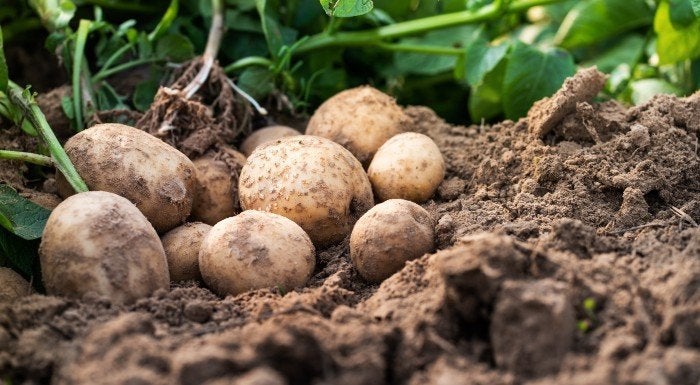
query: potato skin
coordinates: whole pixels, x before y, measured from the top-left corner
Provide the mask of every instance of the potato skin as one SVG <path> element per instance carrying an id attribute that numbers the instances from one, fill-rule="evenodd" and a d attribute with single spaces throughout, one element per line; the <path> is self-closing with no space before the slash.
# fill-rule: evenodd
<path id="1" fill-rule="evenodd" d="M 368 175 L 377 198 L 382 201 L 390 199 L 404 199 L 419 203 L 425 202 L 432 197 L 444 178 L 445 172 L 445 162 L 439 149 L 433 140 L 423 134 L 411 132 L 397 135 L 388 140 L 377 152 L 368 169 Z"/>
<path id="2" fill-rule="evenodd" d="M 109 192 L 93 191 L 74 195 L 66 199 L 54 209 L 48 219 L 39 249 L 43 281 L 48 294 L 79 298 L 91 291 L 107 297 L 117 303 L 131 303 L 140 298 L 145 297 L 157 290 L 169 288 L 169 275 L 165 254 L 158 235 L 146 218 L 135 205 L 125 198 Z"/>
<path id="3" fill-rule="evenodd" d="M 371 282 L 381 282 L 402 268 L 405 262 L 419 257 L 435 250 L 434 232 L 435 226 L 434 220 L 425 209 L 412 202 L 399 199 L 392 199 L 376 205 L 358 220 L 352 232 L 350 239 L 350 251 L 353 264 L 363 278 Z"/>
<path id="4" fill-rule="evenodd" d="M 202 281 L 199 268 L 198 257 L 201 245 L 212 227 L 207 224 L 199 222 L 190 222 L 173 229 L 164 235 L 161 240 L 166 256 L 170 278 L 172 282 L 176 282 L 189 280 Z"/>
<path id="5" fill-rule="evenodd" d="M 32 288 L 29 282 L 16 272 L 9 268 L 4 267 L 0 267 L 0 302 L 11 302 L 20 298 L 28 295 L 33 292 Z"/>
<path id="6" fill-rule="evenodd" d="M 366 168 L 378 149 L 390 138 L 404 131 L 408 119 L 393 98 L 372 87 L 362 86 L 340 92 L 323 103 L 315 112 L 308 123 L 306 134 L 324 137 L 340 144 L 351 152 Z"/>
<path id="7" fill-rule="evenodd" d="M 158 232 L 165 232 L 183 223 L 190 213 L 193 201 L 195 185 L 195 169 L 193 163 L 186 156 L 167 144 L 151 135 L 135 128 L 119 124 L 98 124 L 75 135 L 66 142 L 65 147 L 66 152 L 90 190 L 109 191 L 127 198 L 141 210 Z M 59 193 L 64 198 L 74 193 L 63 176 L 57 173 L 57 182 Z"/>
<path id="8" fill-rule="evenodd" d="M 239 152 L 229 148 L 224 148 L 220 153 L 208 154 L 193 161 L 196 171 L 196 184 L 194 200 L 190 220 L 203 222 L 210 225 L 214 225 L 225 218 L 233 216 L 241 210 L 238 197 L 238 178 L 242 168 L 246 161 L 246 157 Z"/>
<path id="9" fill-rule="evenodd" d="M 315 265 L 315 249 L 308 235 L 294 222 L 280 215 L 248 209 L 235 217 L 225 219 L 214 226 L 205 239 L 200 250 L 199 263 L 204 282 L 215 292 L 221 295 L 237 294 L 254 289 L 278 286 L 287 291 L 305 284 L 313 272 Z"/>
<path id="10" fill-rule="evenodd" d="M 268 142 L 286 137 L 302 135 L 301 133 L 293 128 L 281 125 L 276 125 L 272 126 L 269 126 L 255 131 L 244 140 L 240 147 L 241 152 L 246 156 L 250 156 L 255 149 L 261 145 Z"/>
<path id="11" fill-rule="evenodd" d="M 374 204 L 373 197 L 369 181 L 360 163 L 343 147 L 329 140 L 318 137 L 304 135 L 284 138 L 263 145 L 254 151 L 243 168 L 239 182 L 239 194 L 242 208 L 266 211 L 282 215 L 294 221 L 307 232 L 317 247 L 323 247 L 340 241 L 349 234 L 355 221 Z"/>

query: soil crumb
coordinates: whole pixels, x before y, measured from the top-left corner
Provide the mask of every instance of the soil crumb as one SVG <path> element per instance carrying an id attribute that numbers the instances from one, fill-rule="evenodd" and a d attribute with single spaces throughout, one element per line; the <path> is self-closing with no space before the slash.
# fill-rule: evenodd
<path id="1" fill-rule="evenodd" d="M 700 380 L 700 197 L 698 138 L 700 134 L 700 93 L 684 98 L 660 95 L 641 106 L 626 108 L 614 102 L 591 103 L 603 78 L 594 70 L 584 70 L 551 98 L 537 104 L 527 119 L 488 126 L 450 126 L 425 107 L 407 107 L 415 130 L 434 138 L 447 162 L 447 176 L 434 199 L 422 205 L 435 217 L 438 251 L 407 263 L 404 268 L 377 286 L 364 282 L 350 264 L 347 242 L 318 252 L 317 268 L 307 287 L 284 293 L 274 288 L 221 298 L 195 282 L 179 284 L 129 306 L 116 305 L 103 298 L 88 296 L 78 301 L 35 294 L 0 306 L 0 378 L 19 384 L 412 384 L 504 385 L 607 384 L 656 384 L 697 385 Z"/>

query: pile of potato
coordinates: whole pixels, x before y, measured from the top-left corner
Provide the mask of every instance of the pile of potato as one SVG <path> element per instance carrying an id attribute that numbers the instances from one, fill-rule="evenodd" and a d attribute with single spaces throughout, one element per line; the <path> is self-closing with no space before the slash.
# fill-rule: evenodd
<path id="1" fill-rule="evenodd" d="M 63 178 L 58 178 L 59 193 L 66 199 L 55 208 L 47 223 L 39 251 L 44 284 L 49 294 L 78 297 L 92 291 L 118 302 L 130 303 L 159 289 L 168 289 L 170 281 L 201 280 L 219 295 L 237 294 L 256 288 L 277 287 L 284 291 L 305 285 L 315 269 L 316 249 L 340 243 L 349 236 L 351 259 L 359 274 L 368 281 L 380 282 L 400 269 L 406 261 L 434 251 L 434 219 L 418 204 L 430 199 L 445 176 L 445 163 L 437 146 L 428 136 L 407 131 L 408 119 L 392 98 L 369 86 L 344 91 L 325 102 L 311 118 L 305 136 L 288 127 L 276 126 L 255 131 L 241 146 L 243 154 L 228 147 L 192 160 L 152 135 L 122 124 L 100 124 L 74 135 L 65 145 L 67 153 L 92 191 L 74 195 Z"/>

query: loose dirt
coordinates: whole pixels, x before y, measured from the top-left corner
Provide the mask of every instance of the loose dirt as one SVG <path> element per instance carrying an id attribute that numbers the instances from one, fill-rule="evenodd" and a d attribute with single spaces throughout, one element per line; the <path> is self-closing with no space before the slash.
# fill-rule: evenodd
<path id="1" fill-rule="evenodd" d="M 640 107 L 626 108 L 614 102 L 592 103 L 590 89 L 579 83 L 592 80 L 581 75 L 569 81 L 561 93 L 533 108 L 528 119 L 489 126 L 450 126 L 425 107 L 407 108 L 415 129 L 435 139 L 445 156 L 449 172 L 435 199 L 423 205 L 436 218 L 439 252 L 414 260 L 379 286 L 365 283 L 351 267 L 347 242 L 319 252 L 316 271 L 308 287 L 285 293 L 271 288 L 222 299 L 195 283 L 176 285 L 126 308 L 90 295 L 78 301 L 38 295 L 0 305 L 0 372 L 14 384 L 308 384 L 640 384 L 697 385 L 700 380 L 700 206 L 700 93 L 683 99 L 660 95 Z"/>

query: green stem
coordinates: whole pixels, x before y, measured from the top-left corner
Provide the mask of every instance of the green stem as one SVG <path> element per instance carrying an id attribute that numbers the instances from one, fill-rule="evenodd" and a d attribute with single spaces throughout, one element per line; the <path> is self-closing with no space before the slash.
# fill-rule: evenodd
<path id="1" fill-rule="evenodd" d="M 514 13 L 523 11 L 537 5 L 545 5 L 563 1 L 561 0 L 516 0 L 510 3 L 501 0 L 472 11 L 463 11 L 439 15 L 397 23 L 369 30 L 362 31 L 342 32 L 335 34 L 322 33 L 312 36 L 294 52 L 300 54 L 323 48 L 341 46 L 359 46 L 375 44 L 379 41 L 428 32 L 434 30 L 460 25 L 481 22 L 495 19 L 505 13 Z"/>
<path id="2" fill-rule="evenodd" d="M 11 160 L 17 160 L 38 165 L 43 166 L 49 167 L 54 165 L 52 158 L 43 155 L 25 152 L 6 150 L 0 150 L 0 159 Z"/>
<path id="3" fill-rule="evenodd" d="M 464 49 L 428 45 L 410 44 L 401 44 L 381 43 L 382 42 L 375 44 L 376 47 L 390 51 L 401 52 L 409 52 L 426 54 L 458 56 L 464 54 Z"/>
<path id="4" fill-rule="evenodd" d="M 84 19 L 80 21 L 76 36 L 76 40 L 75 49 L 73 53 L 72 84 L 72 90 L 73 104 L 77 130 L 81 131 L 84 125 L 83 118 L 81 78 L 81 72 L 84 56 L 84 52 L 91 21 Z"/>
<path id="5" fill-rule="evenodd" d="M 239 60 L 225 67 L 225 72 L 228 74 L 245 68 L 251 66 L 256 66 L 271 67 L 275 65 L 269 58 L 254 56 L 246 57 Z"/>
<path id="6" fill-rule="evenodd" d="M 167 32 L 170 27 L 177 16 L 179 9 L 179 0 L 171 0 L 170 4 L 167 9 L 160 21 L 152 32 L 148 36 L 148 41 L 153 42 L 161 36 Z"/>
<path id="7" fill-rule="evenodd" d="M 24 90 L 14 83 L 10 82 L 8 89 L 9 96 L 12 103 L 22 110 L 25 116 L 33 126 L 42 140 L 46 145 L 55 163 L 56 167 L 63 175 L 76 192 L 85 192 L 89 190 L 87 186 L 80 176 L 47 122 L 45 117 L 31 95 L 28 90 Z"/>
<path id="8" fill-rule="evenodd" d="M 115 74 L 137 66 L 161 61 L 163 59 L 155 58 L 147 58 L 125 63 L 106 70 L 103 69 L 93 76 L 92 81 L 97 82 Z"/>
<path id="9" fill-rule="evenodd" d="M 120 48 L 111 55 L 104 64 L 100 70 L 95 76 L 99 75 L 100 73 L 109 69 L 115 61 L 120 59 L 127 51 L 134 47 L 135 43 L 129 43 Z M 95 81 L 93 78 L 93 82 Z"/>

